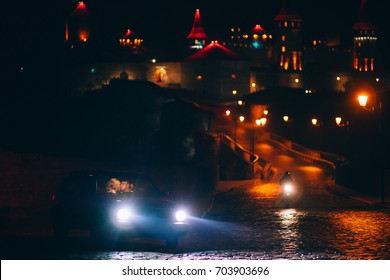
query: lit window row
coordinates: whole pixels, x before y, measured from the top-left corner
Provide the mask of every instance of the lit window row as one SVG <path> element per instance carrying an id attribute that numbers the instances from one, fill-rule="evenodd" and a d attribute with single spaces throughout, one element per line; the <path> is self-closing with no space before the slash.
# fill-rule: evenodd
<path id="1" fill-rule="evenodd" d="M 354 40 L 362 41 L 369 40 L 377 40 L 377 37 L 355 37 Z"/>

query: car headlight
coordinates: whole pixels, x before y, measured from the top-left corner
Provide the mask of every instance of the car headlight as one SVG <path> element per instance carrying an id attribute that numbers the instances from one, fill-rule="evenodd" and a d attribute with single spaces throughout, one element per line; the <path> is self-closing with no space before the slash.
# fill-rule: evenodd
<path id="1" fill-rule="evenodd" d="M 175 217 L 178 222 L 182 222 L 186 220 L 187 216 L 187 213 L 186 212 L 182 210 L 178 210 L 177 212 L 176 210 Z"/>
<path id="2" fill-rule="evenodd" d="M 131 210 L 128 208 L 120 208 L 119 210 L 118 208 L 116 215 L 119 222 L 123 221 L 121 222 L 128 221 L 130 219 L 131 215 Z"/>

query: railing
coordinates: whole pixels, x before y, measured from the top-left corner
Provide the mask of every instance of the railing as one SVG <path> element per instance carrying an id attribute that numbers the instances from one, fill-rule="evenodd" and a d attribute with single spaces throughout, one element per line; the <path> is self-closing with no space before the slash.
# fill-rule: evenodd
<path id="1" fill-rule="evenodd" d="M 241 161 L 243 168 L 247 169 L 248 178 L 254 178 L 257 176 L 264 177 L 268 176 L 271 171 L 271 166 L 270 162 L 249 151 L 239 144 L 238 144 L 230 137 L 224 134 L 220 134 L 221 140 L 221 144 L 227 146 Z"/>
<path id="2" fill-rule="evenodd" d="M 303 161 L 323 167 L 328 168 L 335 170 L 337 164 L 342 163 L 347 161 L 345 157 L 340 155 L 329 153 L 308 148 L 295 143 L 280 136 L 272 133 L 268 134 L 268 140 L 277 145 L 284 150 L 290 153 L 292 153 L 295 157 L 299 157 Z"/>

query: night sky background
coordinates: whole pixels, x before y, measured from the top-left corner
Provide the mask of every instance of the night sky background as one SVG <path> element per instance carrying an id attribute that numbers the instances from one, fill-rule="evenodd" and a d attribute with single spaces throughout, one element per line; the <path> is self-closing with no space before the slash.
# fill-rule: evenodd
<path id="1" fill-rule="evenodd" d="M 97 0 L 84 0 L 85 4 L 97 16 L 100 27 L 101 35 L 107 45 L 115 45 L 128 28 L 133 29 L 139 36 L 144 38 L 145 45 L 164 46 L 169 48 L 184 42 L 191 29 L 196 8 L 200 9 L 203 26 L 210 39 L 219 39 L 227 34 L 232 26 L 250 29 L 256 24 L 261 24 L 264 28 L 272 33 L 274 26 L 273 20 L 280 10 L 282 0 L 241 0 L 236 2 L 203 0 L 163 1 Z M 38 1 L 28 0 L 6 1 L 2 4 L 0 17 L 2 42 L 1 49 L 2 70 L 7 71 L 11 68 L 37 61 L 46 61 L 54 67 L 56 59 L 60 53 L 64 42 L 64 34 L 65 18 L 77 5 L 79 1 L 67 0 Z M 330 0 L 324 1 L 302 0 L 295 0 L 305 23 L 305 31 L 307 35 L 316 34 L 334 34 L 340 33 L 348 43 L 353 42 L 350 38 L 352 27 L 358 16 L 360 4 L 360 0 Z M 389 1 L 377 0 L 368 0 L 367 7 L 374 22 L 378 27 L 380 49 L 386 51 L 390 49 L 389 41 L 390 36 Z"/>

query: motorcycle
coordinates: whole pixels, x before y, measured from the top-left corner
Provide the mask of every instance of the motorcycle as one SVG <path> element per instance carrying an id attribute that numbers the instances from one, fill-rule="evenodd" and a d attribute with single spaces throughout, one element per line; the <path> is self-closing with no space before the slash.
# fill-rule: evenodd
<path id="1" fill-rule="evenodd" d="M 281 187 L 281 201 L 286 209 L 290 207 L 290 203 L 293 201 L 296 194 L 296 188 L 295 183 L 291 177 L 289 172 L 286 172 L 279 182 Z"/>

